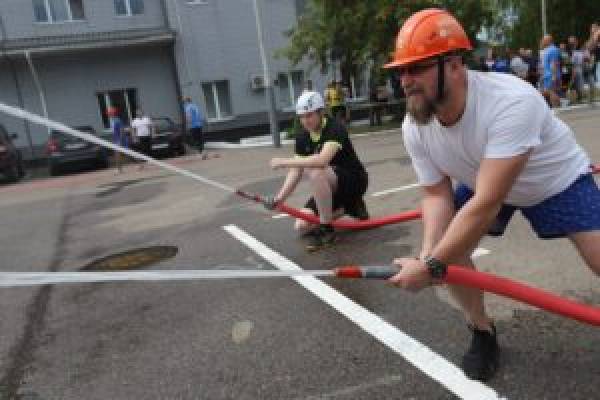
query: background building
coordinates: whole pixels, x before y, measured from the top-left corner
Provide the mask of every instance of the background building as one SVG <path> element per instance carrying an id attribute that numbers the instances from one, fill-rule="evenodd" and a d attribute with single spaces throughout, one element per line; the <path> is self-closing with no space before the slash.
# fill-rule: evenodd
<path id="1" fill-rule="evenodd" d="M 138 105 L 153 116 L 169 116 L 177 122 L 181 122 L 180 97 L 189 96 L 201 106 L 208 120 L 208 136 L 213 139 L 230 140 L 258 133 L 266 134 L 268 119 L 253 0 L 1 0 L 0 8 L 0 101 L 13 105 L 70 125 L 89 125 L 108 132 L 107 106 L 118 106 L 125 121 L 129 121 Z M 276 50 L 286 45 L 285 31 L 293 26 L 304 5 L 304 0 L 259 0 L 266 52 L 269 58 L 271 74 L 275 82 L 276 104 L 279 118 L 285 123 L 293 114 L 293 105 L 307 80 L 312 80 L 314 89 L 323 91 L 328 78 L 307 63 L 291 66 L 287 59 L 274 57 Z M 8 131 L 19 134 L 17 144 L 27 159 L 42 157 L 48 129 L 1 114 L 0 121 Z"/>

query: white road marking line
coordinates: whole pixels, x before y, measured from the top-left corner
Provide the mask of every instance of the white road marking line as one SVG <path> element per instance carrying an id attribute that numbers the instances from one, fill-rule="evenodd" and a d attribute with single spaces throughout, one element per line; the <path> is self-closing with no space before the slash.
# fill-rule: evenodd
<path id="1" fill-rule="evenodd" d="M 284 218 L 289 217 L 289 215 L 284 213 L 280 213 L 282 214 L 277 214 L 272 216 L 271 218 L 274 219 L 280 219 Z"/>
<path id="2" fill-rule="evenodd" d="M 368 333 L 397 353 L 434 380 L 438 382 L 461 399 L 476 400 L 501 399 L 493 389 L 480 382 L 469 380 L 460 369 L 427 347 L 401 331 L 381 318 L 346 297 L 320 280 L 310 277 L 294 277 L 292 279 Z M 235 238 L 280 270 L 293 271 L 302 270 L 299 266 L 268 247 L 235 225 L 228 225 L 223 228 Z"/>
<path id="3" fill-rule="evenodd" d="M 476 258 L 484 256 L 491 254 L 491 251 L 487 249 L 478 247 L 478 248 L 475 249 L 472 254 L 472 258 Z"/>
<path id="4" fill-rule="evenodd" d="M 421 186 L 417 183 L 413 183 L 413 184 L 403 186 L 395 188 L 393 188 L 381 191 L 371 194 L 372 197 L 378 197 L 393 193 L 394 193 L 411 189 Z"/>

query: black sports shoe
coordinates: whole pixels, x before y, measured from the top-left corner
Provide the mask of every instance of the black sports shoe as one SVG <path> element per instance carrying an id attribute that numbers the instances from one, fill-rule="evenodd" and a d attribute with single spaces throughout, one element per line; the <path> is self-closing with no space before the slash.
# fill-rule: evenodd
<path id="1" fill-rule="evenodd" d="M 316 251 L 322 248 L 330 245 L 334 243 L 336 239 L 335 231 L 332 225 L 328 224 L 321 224 L 308 234 L 308 243 L 306 246 L 307 251 Z"/>
<path id="2" fill-rule="evenodd" d="M 492 332 L 485 330 L 480 330 L 474 327 L 470 326 L 473 334 L 471 344 L 469 349 L 462 359 L 462 368 L 466 376 L 471 379 L 484 382 L 490 379 L 495 373 L 498 368 L 499 360 L 499 348 L 497 340 L 496 329 L 492 324 Z"/>
<path id="3" fill-rule="evenodd" d="M 359 199 L 354 202 L 351 206 L 345 207 L 347 214 L 357 219 L 362 220 L 369 220 L 369 214 L 364 200 L 361 196 Z"/>

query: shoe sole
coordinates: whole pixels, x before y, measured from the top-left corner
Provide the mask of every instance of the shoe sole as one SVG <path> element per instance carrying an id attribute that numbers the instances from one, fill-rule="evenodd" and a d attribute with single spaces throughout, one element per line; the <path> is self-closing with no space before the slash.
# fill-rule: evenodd
<path id="1" fill-rule="evenodd" d="M 337 238 L 329 242 L 316 246 L 308 245 L 305 247 L 307 252 L 311 253 L 316 252 L 323 249 L 331 247 L 337 242 Z"/>
<path id="2" fill-rule="evenodd" d="M 482 382 L 486 382 L 493 378 L 499 368 L 499 355 L 490 366 L 478 376 L 474 374 L 470 374 L 462 370 L 469 379 L 478 381 Z"/>

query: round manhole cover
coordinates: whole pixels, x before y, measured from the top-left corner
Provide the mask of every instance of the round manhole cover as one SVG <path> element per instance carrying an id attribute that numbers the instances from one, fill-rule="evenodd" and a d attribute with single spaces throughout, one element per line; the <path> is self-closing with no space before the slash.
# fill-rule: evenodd
<path id="1" fill-rule="evenodd" d="M 178 248 L 174 246 L 154 246 L 152 247 L 138 248 L 115 254 L 95 260 L 82 268 L 85 271 L 105 271 L 128 270 L 145 268 L 157 263 L 173 257 L 178 253 Z"/>

